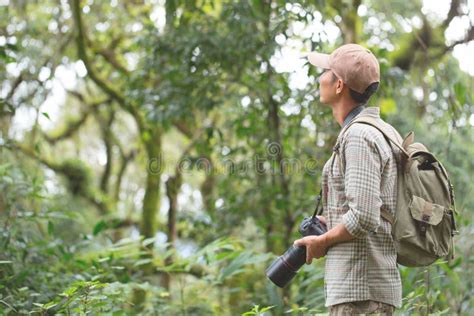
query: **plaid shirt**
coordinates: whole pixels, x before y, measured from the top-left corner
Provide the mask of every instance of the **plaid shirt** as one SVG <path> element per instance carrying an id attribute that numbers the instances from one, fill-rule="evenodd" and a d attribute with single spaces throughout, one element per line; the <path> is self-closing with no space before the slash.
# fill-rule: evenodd
<path id="1" fill-rule="evenodd" d="M 380 217 L 381 206 L 393 214 L 396 206 L 397 190 L 397 164 L 390 145 L 375 127 L 359 123 L 351 126 L 340 141 L 339 155 L 333 154 L 323 168 L 323 205 L 329 229 L 343 222 L 347 230 L 356 238 L 348 242 L 338 244 L 330 248 L 326 256 L 325 281 L 326 307 L 346 302 L 372 300 L 389 304 L 397 307 L 401 307 L 401 281 L 396 261 L 397 257 L 391 234 L 391 224 Z M 378 108 L 365 108 L 359 115 L 374 117 L 380 119 Z M 345 165 L 345 171 L 341 172 L 341 167 Z M 344 132 L 344 127 L 340 135 Z"/>

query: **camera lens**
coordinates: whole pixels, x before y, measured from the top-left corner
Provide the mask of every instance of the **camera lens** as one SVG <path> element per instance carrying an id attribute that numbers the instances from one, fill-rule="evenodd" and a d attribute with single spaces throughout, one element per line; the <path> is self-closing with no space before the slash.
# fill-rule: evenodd
<path id="1" fill-rule="evenodd" d="M 306 246 L 299 246 L 299 247 L 292 245 L 283 255 L 274 260 L 266 271 L 267 277 L 275 284 L 280 287 L 284 287 L 296 274 L 296 273 L 306 261 Z M 316 216 L 316 212 L 312 217 L 307 217 L 300 223 L 299 231 L 302 236 L 323 235 L 327 230 L 326 225 L 318 220 Z"/>
<path id="2" fill-rule="evenodd" d="M 275 284 L 280 287 L 284 287 L 296 274 L 296 273 L 305 262 L 306 256 L 306 248 L 303 246 L 299 246 L 299 247 L 292 245 L 284 254 L 276 259 L 269 267 L 266 272 L 267 277 Z"/>

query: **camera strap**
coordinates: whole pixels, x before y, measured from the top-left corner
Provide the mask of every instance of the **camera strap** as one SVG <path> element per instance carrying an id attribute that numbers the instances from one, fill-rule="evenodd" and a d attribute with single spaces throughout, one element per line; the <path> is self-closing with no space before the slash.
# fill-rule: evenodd
<path id="1" fill-rule="evenodd" d="M 316 198 L 316 207 L 313 214 L 312 219 L 314 219 L 317 215 L 321 215 L 324 208 L 320 207 L 322 195 L 322 189 L 321 187 L 319 194 Z"/>

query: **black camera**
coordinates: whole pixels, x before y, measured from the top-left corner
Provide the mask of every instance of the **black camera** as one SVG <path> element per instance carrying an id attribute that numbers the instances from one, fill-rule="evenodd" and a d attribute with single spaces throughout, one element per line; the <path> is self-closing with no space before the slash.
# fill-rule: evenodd
<path id="1" fill-rule="evenodd" d="M 292 245 L 284 254 L 273 261 L 266 271 L 266 275 L 276 286 L 283 287 L 295 276 L 297 272 L 306 261 L 306 246 L 296 246 Z M 317 199 L 317 204 L 316 209 L 312 217 L 305 218 L 300 225 L 299 232 L 302 236 L 321 235 L 328 231 L 325 224 L 319 220 L 316 216 L 318 212 L 321 195 L 319 195 Z"/>

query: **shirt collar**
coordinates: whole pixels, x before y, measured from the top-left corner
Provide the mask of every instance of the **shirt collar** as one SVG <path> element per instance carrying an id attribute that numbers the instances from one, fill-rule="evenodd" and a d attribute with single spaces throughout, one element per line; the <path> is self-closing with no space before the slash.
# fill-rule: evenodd
<path id="1" fill-rule="evenodd" d="M 352 109 L 351 111 L 346 117 L 343 122 L 342 128 L 344 128 L 348 124 L 359 114 L 365 109 L 365 104 L 361 104 L 363 105 L 359 105 Z"/>

